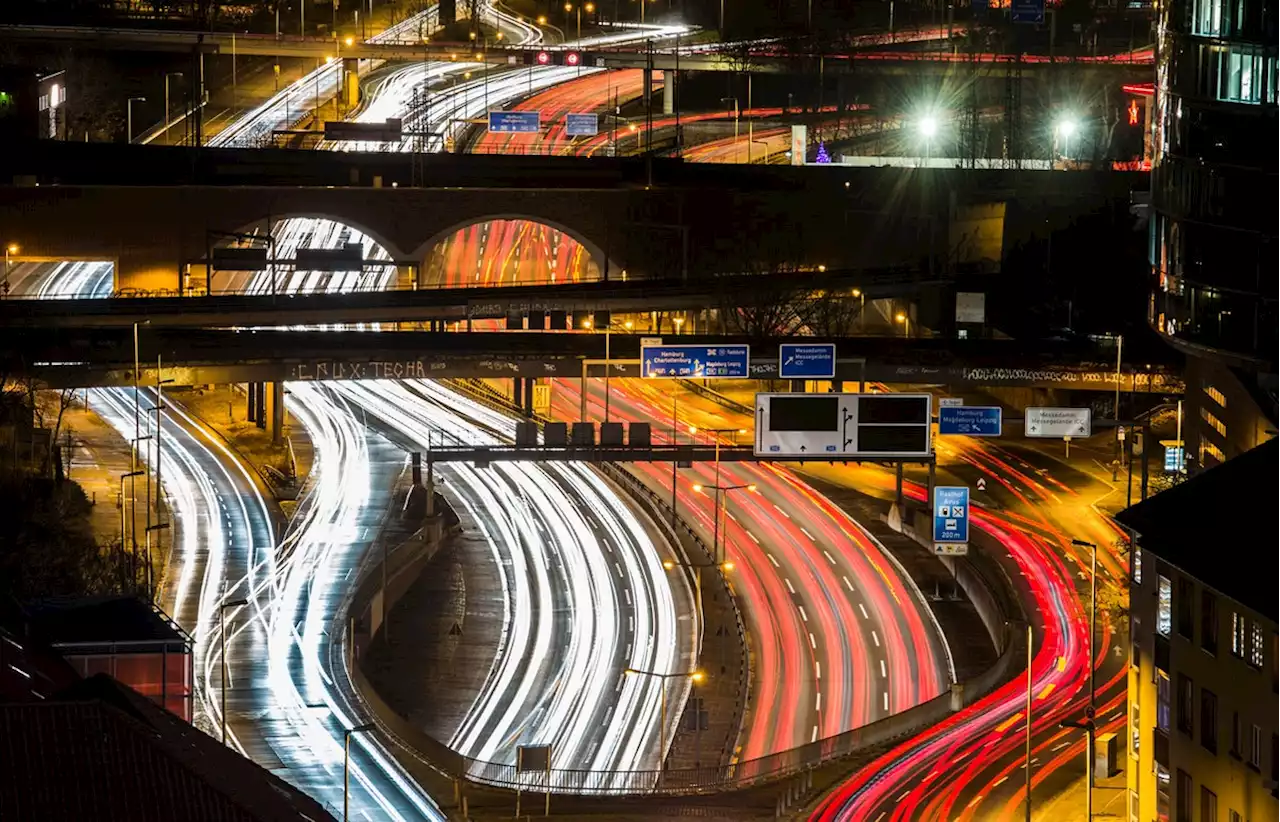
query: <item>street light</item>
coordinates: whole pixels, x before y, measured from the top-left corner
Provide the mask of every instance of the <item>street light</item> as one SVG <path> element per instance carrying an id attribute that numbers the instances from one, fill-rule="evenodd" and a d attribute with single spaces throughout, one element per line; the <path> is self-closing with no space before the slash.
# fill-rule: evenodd
<path id="1" fill-rule="evenodd" d="M 1095 644 L 1097 603 L 1097 544 L 1073 538 L 1072 545 L 1078 547 L 1088 547 L 1091 551 L 1090 627 L 1088 644 L 1089 686 L 1089 696 L 1085 721 L 1081 723 L 1063 723 L 1086 730 L 1086 761 L 1087 821 L 1092 822 L 1093 816 L 1094 756 L 1095 713 L 1096 709 Z"/>
<path id="2" fill-rule="evenodd" d="M 3 284 L 3 296 L 7 298 L 10 288 L 9 284 L 10 266 L 10 255 L 16 255 L 20 249 L 16 243 L 10 243 L 5 246 L 5 264 Z"/>
<path id="3" fill-rule="evenodd" d="M 925 149 L 926 167 L 931 159 L 932 142 L 939 130 L 939 123 L 936 116 L 932 114 L 926 114 L 921 117 L 917 123 L 917 129 L 925 144 Z"/>
<path id="4" fill-rule="evenodd" d="M 343 794 L 343 821 L 347 822 L 349 818 L 349 774 L 350 742 L 351 736 L 357 733 L 368 732 L 375 729 L 374 724 L 363 724 L 344 731 L 344 771 Z"/>
<path id="5" fill-rule="evenodd" d="M 1069 116 L 1064 115 L 1060 117 L 1055 126 L 1055 133 L 1063 139 L 1064 170 L 1067 169 L 1066 163 L 1070 158 L 1070 144 L 1071 138 L 1077 130 L 1078 126 L 1076 121 Z"/>
<path id="6" fill-rule="evenodd" d="M 659 772 L 663 770 L 666 753 L 666 727 L 667 723 L 666 692 L 666 683 L 668 679 L 685 678 L 694 683 L 701 683 L 705 678 L 703 672 L 697 670 L 689 672 L 663 673 L 637 669 L 628 666 L 624 671 L 625 675 L 645 676 L 655 678 L 660 681 L 661 704 L 660 719 Z"/>
<path id="7" fill-rule="evenodd" d="M 132 116 L 132 105 L 135 101 L 142 102 L 146 101 L 146 97 L 129 97 L 127 100 L 127 143 L 131 144 L 133 141 Z"/>
<path id="8" fill-rule="evenodd" d="M 183 72 L 167 72 L 164 77 L 164 95 L 165 115 L 164 132 L 166 141 L 169 141 L 169 136 L 171 120 L 170 113 L 170 79 L 173 77 L 183 77 Z"/>
<path id="9" fill-rule="evenodd" d="M 904 326 L 904 336 L 910 337 L 910 320 L 908 315 L 904 312 L 898 311 L 895 316 L 895 322 Z"/>
<path id="10" fill-rule="evenodd" d="M 221 670 L 220 686 L 221 694 L 220 704 L 221 714 L 221 734 L 222 744 L 226 746 L 227 730 L 227 710 L 226 687 L 227 674 L 226 647 L 225 610 L 232 607 L 240 607 L 248 604 L 248 599 L 241 599 L 223 603 L 219 606 L 219 628 L 221 648 L 221 656 L 220 660 Z"/>

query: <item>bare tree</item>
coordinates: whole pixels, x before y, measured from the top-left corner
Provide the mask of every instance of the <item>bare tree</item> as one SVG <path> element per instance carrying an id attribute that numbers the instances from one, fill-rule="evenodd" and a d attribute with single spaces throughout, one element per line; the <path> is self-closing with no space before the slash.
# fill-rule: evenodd
<path id="1" fill-rule="evenodd" d="M 796 299 L 795 303 L 799 320 L 816 336 L 835 337 L 842 337 L 851 335 L 858 324 L 862 306 L 861 301 L 853 297 L 847 291 L 843 293 L 830 289 L 811 292 L 803 298 Z"/>
<path id="2" fill-rule="evenodd" d="M 719 315 L 726 331 L 758 340 L 770 339 L 793 333 L 801 325 L 797 310 L 797 296 L 792 286 L 780 285 L 766 274 L 753 279 L 749 289 L 744 289 L 742 279 L 734 278 L 731 288 L 722 293 Z"/>

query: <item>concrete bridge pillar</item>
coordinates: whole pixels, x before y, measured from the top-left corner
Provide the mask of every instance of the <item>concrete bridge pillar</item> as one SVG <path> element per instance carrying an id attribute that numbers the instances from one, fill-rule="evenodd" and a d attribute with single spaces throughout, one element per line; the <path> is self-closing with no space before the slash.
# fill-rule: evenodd
<path id="1" fill-rule="evenodd" d="M 285 411 L 284 386 L 283 382 L 276 381 L 265 384 L 263 393 L 265 397 L 265 417 L 269 419 L 272 444 L 277 447 L 283 443 L 283 430 L 285 422 Z"/>
<path id="2" fill-rule="evenodd" d="M 251 382 L 247 384 L 246 399 L 246 420 L 249 422 L 257 422 L 257 392 L 259 387 L 258 383 Z"/>
<path id="3" fill-rule="evenodd" d="M 358 60 L 351 58 L 343 58 L 342 102 L 346 110 L 352 110 L 359 106 L 360 100 L 360 89 L 358 67 Z"/>
<path id="4" fill-rule="evenodd" d="M 675 72 L 671 70 L 664 70 L 663 75 L 664 82 L 663 97 L 663 114 L 669 116 L 674 114 L 675 96 Z"/>

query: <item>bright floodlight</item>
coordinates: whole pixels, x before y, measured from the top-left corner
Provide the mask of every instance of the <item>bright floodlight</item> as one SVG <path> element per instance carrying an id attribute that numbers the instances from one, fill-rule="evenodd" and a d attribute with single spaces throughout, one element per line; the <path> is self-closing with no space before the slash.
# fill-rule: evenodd
<path id="1" fill-rule="evenodd" d="M 935 116 L 929 115 L 925 115 L 919 120 L 918 127 L 920 134 L 927 139 L 934 137 L 938 130 L 938 122 Z"/>
<path id="2" fill-rule="evenodd" d="M 1059 134 L 1067 138 L 1071 137 L 1077 128 L 1076 122 L 1070 118 L 1066 117 L 1059 119 L 1056 128 Z"/>

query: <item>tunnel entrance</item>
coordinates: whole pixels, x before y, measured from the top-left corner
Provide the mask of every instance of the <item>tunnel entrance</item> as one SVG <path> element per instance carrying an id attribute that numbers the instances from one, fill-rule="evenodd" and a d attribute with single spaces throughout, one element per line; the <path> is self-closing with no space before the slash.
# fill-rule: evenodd
<path id="1" fill-rule="evenodd" d="M 460 228 L 437 243 L 426 255 L 423 266 L 424 284 L 433 287 L 494 286 L 572 282 L 602 279 L 601 266 L 587 247 L 563 230 L 534 220 L 500 218 L 477 223 Z"/>

